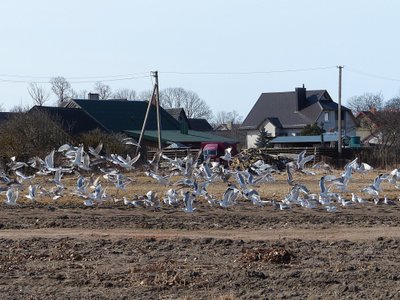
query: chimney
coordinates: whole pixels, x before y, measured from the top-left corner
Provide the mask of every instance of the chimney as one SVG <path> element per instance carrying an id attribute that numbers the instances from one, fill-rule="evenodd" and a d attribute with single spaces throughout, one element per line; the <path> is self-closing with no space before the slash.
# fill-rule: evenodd
<path id="1" fill-rule="evenodd" d="M 98 93 L 88 93 L 88 100 L 100 100 L 99 95 Z"/>
<path id="2" fill-rule="evenodd" d="M 305 107 L 307 99 L 306 94 L 306 89 L 303 83 L 303 87 L 301 87 L 295 88 L 296 98 L 296 111 L 300 111 L 301 110 Z"/>
<path id="3" fill-rule="evenodd" d="M 228 121 L 226 124 L 226 126 L 228 130 L 232 130 L 232 121 Z"/>
<path id="4" fill-rule="evenodd" d="M 189 128 L 188 127 L 188 123 L 182 120 L 181 122 L 180 120 L 180 133 L 182 134 L 186 134 L 187 136 Z"/>

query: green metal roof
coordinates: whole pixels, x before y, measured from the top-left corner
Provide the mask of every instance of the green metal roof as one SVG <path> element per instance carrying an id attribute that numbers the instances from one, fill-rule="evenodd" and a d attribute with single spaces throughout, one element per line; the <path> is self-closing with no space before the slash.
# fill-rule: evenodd
<path id="1" fill-rule="evenodd" d="M 162 130 L 161 135 L 162 141 L 167 143 L 178 142 L 182 143 L 199 142 L 219 142 L 234 143 L 238 142 L 233 139 L 228 138 L 220 136 L 214 135 L 208 132 L 189 130 L 187 135 L 180 132 L 180 130 Z M 144 134 L 144 139 L 149 140 L 158 141 L 157 134 L 157 130 L 146 130 Z M 125 132 L 133 137 L 140 137 L 140 130 L 126 130 Z"/>
<path id="2" fill-rule="evenodd" d="M 270 141 L 270 143 L 277 143 L 281 144 L 282 143 L 320 143 L 321 141 L 321 135 L 316 135 L 314 136 L 280 136 L 275 138 Z M 338 140 L 338 134 L 326 133 L 323 134 L 324 138 L 324 142 L 337 142 Z"/>
<path id="3" fill-rule="evenodd" d="M 141 130 L 148 104 L 147 101 L 108 100 L 107 100 L 72 100 L 94 119 L 107 129 L 113 132 L 120 132 L 126 130 Z M 179 123 L 169 114 L 162 108 L 160 106 L 161 126 L 162 130 L 179 130 L 180 128 Z M 156 107 L 152 106 L 149 112 L 146 129 L 151 130 L 156 130 L 157 126 Z"/>

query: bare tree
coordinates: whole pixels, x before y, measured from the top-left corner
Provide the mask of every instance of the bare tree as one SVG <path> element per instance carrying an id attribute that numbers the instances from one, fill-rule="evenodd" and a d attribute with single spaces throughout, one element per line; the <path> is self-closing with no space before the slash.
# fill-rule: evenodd
<path id="1" fill-rule="evenodd" d="M 374 137 L 374 155 L 375 163 L 379 166 L 385 168 L 389 167 L 390 165 L 397 164 L 398 154 L 400 150 L 400 97 L 391 98 L 387 103 L 381 105 L 378 110 L 374 109 L 369 111 L 371 112 L 363 115 L 360 119 L 360 126 L 370 131 L 370 135 Z"/>
<path id="2" fill-rule="evenodd" d="M 357 113 L 362 111 L 375 110 L 381 110 L 383 107 L 383 103 L 384 101 L 382 93 L 373 94 L 371 93 L 365 93 L 365 94 L 357 96 L 355 96 L 351 98 L 347 101 L 347 106 L 354 112 L 352 113 Z"/>
<path id="3" fill-rule="evenodd" d="M 142 100 L 143 101 L 150 101 L 152 96 L 153 92 L 152 90 L 145 90 L 147 91 L 143 91 L 139 93 L 138 99 Z M 161 92 L 160 93 L 161 95 Z"/>
<path id="4" fill-rule="evenodd" d="M 395 111 L 400 111 L 400 96 L 397 96 L 390 99 L 386 102 L 385 107 L 386 110 Z"/>
<path id="5" fill-rule="evenodd" d="M 165 108 L 184 108 L 186 114 L 188 118 L 212 118 L 212 112 L 210 108 L 205 101 L 200 98 L 195 92 L 181 88 L 167 88 L 160 92 L 161 105 Z"/>
<path id="6" fill-rule="evenodd" d="M 61 106 L 67 101 L 72 98 L 71 97 L 71 86 L 69 82 L 63 77 L 59 76 L 60 77 L 55 77 L 50 79 L 51 88 L 54 93 L 58 98 L 58 105 Z"/>
<path id="7" fill-rule="evenodd" d="M 75 99 L 79 98 L 78 93 L 79 92 L 77 92 L 73 89 L 71 87 L 70 93 L 70 97 L 71 99 Z"/>
<path id="8" fill-rule="evenodd" d="M 112 90 L 111 90 L 110 86 L 98 81 L 99 82 L 96 82 L 94 87 L 94 91 L 99 94 L 99 98 L 102 100 L 106 100 L 109 99 L 112 94 Z"/>
<path id="9" fill-rule="evenodd" d="M 235 110 L 234 110 L 230 112 L 220 111 L 214 116 L 212 123 L 216 126 L 223 124 L 240 124 L 242 121 L 243 117 Z"/>
<path id="10" fill-rule="evenodd" d="M 136 91 L 131 89 L 123 88 L 125 89 L 119 89 L 115 92 L 114 93 L 112 97 L 115 99 L 119 99 L 136 100 L 137 98 Z"/>
<path id="11" fill-rule="evenodd" d="M 69 97 L 72 99 L 87 99 L 88 91 L 85 89 L 77 91 L 71 88 L 69 92 Z"/>
<path id="12" fill-rule="evenodd" d="M 187 91 L 187 96 L 188 97 L 183 100 L 183 107 L 189 119 L 190 118 L 211 118 L 212 116 L 212 112 L 210 108 L 205 101 L 200 98 L 197 94 L 191 91 Z"/>
<path id="13" fill-rule="evenodd" d="M 25 113 L 29 111 L 30 109 L 29 105 L 25 105 L 24 107 L 21 103 L 21 105 L 17 105 L 13 106 L 10 110 L 10 112 L 17 113 Z"/>
<path id="14" fill-rule="evenodd" d="M 40 86 L 36 83 L 30 83 L 27 89 L 29 91 L 28 92 L 33 100 L 34 104 L 38 106 L 43 106 L 48 99 L 50 95 L 50 92 L 46 91 L 44 87 L 42 86 Z"/>
<path id="15" fill-rule="evenodd" d="M 82 89 L 84 90 L 81 90 L 77 92 L 76 93 L 76 98 L 81 99 L 87 99 L 88 95 L 88 91 L 86 89 Z"/>
<path id="16" fill-rule="evenodd" d="M 187 99 L 188 95 L 188 93 L 185 89 L 181 88 L 166 88 L 168 89 L 163 89 L 160 93 L 161 102 L 163 106 L 163 107 L 170 108 L 178 108 L 183 107 L 185 99 Z"/>

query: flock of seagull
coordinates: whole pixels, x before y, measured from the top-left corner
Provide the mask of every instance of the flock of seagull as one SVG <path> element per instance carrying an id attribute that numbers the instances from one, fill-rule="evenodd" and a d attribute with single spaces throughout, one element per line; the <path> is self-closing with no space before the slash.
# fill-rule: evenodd
<path id="1" fill-rule="evenodd" d="M 171 158 L 158 151 L 153 158 L 145 163 L 145 174 L 153 179 L 155 183 L 169 188 L 163 196 L 159 197 L 156 192 L 150 191 L 144 195 L 127 195 L 126 186 L 134 181 L 124 174 L 135 169 L 135 164 L 139 161 L 140 153 L 132 158 L 129 154 L 124 157 L 118 154 L 102 155 L 103 146 L 101 143 L 96 148 L 88 147 L 86 151 L 83 145 L 76 146 L 65 144 L 53 150 L 43 159 L 35 156 L 26 162 L 20 162 L 13 156 L 7 166 L 7 170 L 0 171 L 0 179 L 4 184 L 0 188 L 0 192 L 6 194 L 6 205 L 18 206 L 18 200 L 28 181 L 27 194 L 23 196 L 33 202 L 42 197 L 49 197 L 55 201 L 65 195 L 68 189 L 69 194 L 82 198 L 84 206 L 100 205 L 106 201 L 121 202 L 126 206 L 159 208 L 165 205 L 183 209 L 187 213 L 192 213 L 197 209 L 193 206 L 201 199 L 205 199 L 210 205 L 225 208 L 233 207 L 242 198 L 256 206 L 272 206 L 280 210 L 289 210 L 296 206 L 312 209 L 322 207 L 328 212 L 336 212 L 340 209 L 371 203 L 386 205 L 397 205 L 396 201 L 381 196 L 382 189 L 381 182 L 386 181 L 400 189 L 400 169 L 394 169 L 391 173 L 379 174 L 370 185 L 359 191 L 373 199 L 365 199 L 353 192 L 351 200 L 346 200 L 343 193 L 349 193 L 348 186 L 355 172 L 367 173 L 374 169 L 366 163 L 359 163 L 357 158 L 347 164 L 340 176 L 331 175 L 332 171 L 329 165 L 323 162 L 318 163 L 307 169 L 306 164 L 314 160 L 314 155 L 307 155 L 305 150 L 298 154 L 297 159 L 286 164 L 287 181 L 289 192 L 280 200 L 263 200 L 256 188 L 275 181 L 274 175 L 278 170 L 261 160 L 256 161 L 246 170 L 232 170 L 229 165 L 233 159 L 230 148 L 226 149 L 225 154 L 219 158 L 221 162 L 214 162 L 207 159 L 201 162 L 201 150 L 195 155 L 189 154 L 183 158 Z M 297 174 L 316 177 L 318 168 L 326 174 L 319 179 L 319 193 L 311 193 L 307 187 L 296 180 Z M 227 188 L 219 200 L 207 191 L 208 185 L 226 182 Z M 77 183 L 74 188 L 66 187 L 63 182 L 63 174 L 75 174 Z M 40 176 L 48 177 L 46 181 L 52 185 L 46 188 L 33 181 Z M 120 141 L 125 144 L 139 147 L 134 139 L 127 138 Z M 106 189 L 113 184 L 117 191 L 111 196 Z M 180 178 L 173 182 L 176 177 Z"/>

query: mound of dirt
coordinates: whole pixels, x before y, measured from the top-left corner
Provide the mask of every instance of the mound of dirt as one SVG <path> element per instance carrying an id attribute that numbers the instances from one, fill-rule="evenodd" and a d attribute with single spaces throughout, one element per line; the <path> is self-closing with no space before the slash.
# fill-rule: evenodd
<path id="1" fill-rule="evenodd" d="M 256 262 L 263 262 L 281 264 L 289 264 L 294 256 L 291 252 L 283 248 L 269 248 L 265 249 L 261 248 L 257 248 L 253 249 L 249 249 L 243 250 L 241 255 L 240 260 L 245 263 Z"/>
<path id="2" fill-rule="evenodd" d="M 256 162 L 256 161 L 261 160 L 275 168 L 281 171 L 285 170 L 286 164 L 289 161 L 285 158 L 275 155 L 271 155 L 267 153 L 265 148 L 249 148 L 251 149 L 246 149 L 237 154 L 233 159 L 230 166 L 234 169 L 239 169 L 244 170 L 248 168 Z"/>

